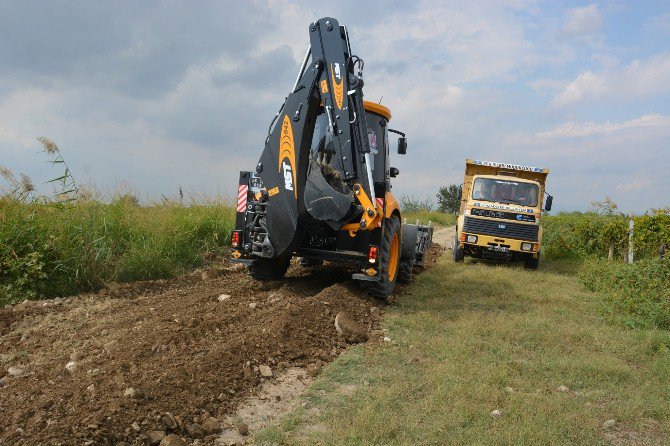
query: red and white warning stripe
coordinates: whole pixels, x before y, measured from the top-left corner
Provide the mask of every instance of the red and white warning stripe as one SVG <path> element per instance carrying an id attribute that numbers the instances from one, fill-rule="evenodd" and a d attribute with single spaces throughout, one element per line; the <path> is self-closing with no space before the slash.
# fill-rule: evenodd
<path id="1" fill-rule="evenodd" d="M 384 202 L 384 198 L 382 198 L 376 197 L 376 203 L 380 210 L 381 211 L 383 212 Z M 381 227 L 381 220 L 382 222 L 381 218 L 377 224 L 377 227 Z"/>
<path id="2" fill-rule="evenodd" d="M 248 185 L 241 184 L 238 188 L 237 211 L 238 212 L 244 212 L 246 211 L 247 201 L 248 189 L 249 189 Z"/>

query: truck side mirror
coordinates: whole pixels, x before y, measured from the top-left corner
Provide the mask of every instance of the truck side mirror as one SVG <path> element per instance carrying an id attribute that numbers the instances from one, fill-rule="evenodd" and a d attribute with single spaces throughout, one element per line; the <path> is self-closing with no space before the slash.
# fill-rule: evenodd
<path id="1" fill-rule="evenodd" d="M 463 186 L 461 185 L 459 185 L 458 190 L 458 199 L 461 200 L 462 200 L 463 190 Z"/>
<path id="2" fill-rule="evenodd" d="M 544 210 L 548 212 L 549 211 L 550 211 L 552 207 L 553 197 L 552 195 L 548 195 L 545 202 L 545 208 Z"/>
<path id="3" fill-rule="evenodd" d="M 395 178 L 399 173 L 399 169 L 398 169 L 394 167 L 390 167 L 389 173 L 390 177 Z"/>
<path id="4" fill-rule="evenodd" d="M 398 146 L 397 153 L 402 155 L 406 154 L 407 148 L 407 141 L 406 137 L 399 137 L 398 140 Z"/>

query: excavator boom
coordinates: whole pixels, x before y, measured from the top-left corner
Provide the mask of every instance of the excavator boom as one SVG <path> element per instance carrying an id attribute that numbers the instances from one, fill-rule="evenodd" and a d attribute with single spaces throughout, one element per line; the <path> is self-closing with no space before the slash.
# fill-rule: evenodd
<path id="1" fill-rule="evenodd" d="M 324 18 L 310 24 L 310 48 L 293 90 L 288 96 L 272 127 L 256 169 L 267 191 L 264 207 L 264 227 L 258 231 L 255 254 L 265 257 L 278 257 L 290 253 L 300 241 L 302 233 L 300 227 L 307 213 L 315 219 L 325 221 L 337 229 L 360 216 L 361 210 L 356 208 L 354 186 L 361 188 L 374 202 L 375 194 L 372 184 L 369 154 L 370 150 L 363 104 L 362 78 L 353 72 L 356 58 L 352 56 L 346 28 L 332 18 Z M 325 114 L 328 124 L 328 130 L 317 153 L 312 153 L 311 146 L 316 119 L 318 114 Z"/>

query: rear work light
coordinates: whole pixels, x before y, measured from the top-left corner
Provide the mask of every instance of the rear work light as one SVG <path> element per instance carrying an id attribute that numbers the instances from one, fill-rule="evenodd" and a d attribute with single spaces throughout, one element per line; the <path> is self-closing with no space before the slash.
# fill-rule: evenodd
<path id="1" fill-rule="evenodd" d="M 231 243 L 233 247 L 239 247 L 240 245 L 240 232 L 238 231 L 233 231 L 231 235 Z"/>
<path id="2" fill-rule="evenodd" d="M 369 263 L 373 264 L 376 263 L 378 255 L 378 247 L 374 246 L 370 246 L 369 248 L 368 255 L 368 259 Z"/>

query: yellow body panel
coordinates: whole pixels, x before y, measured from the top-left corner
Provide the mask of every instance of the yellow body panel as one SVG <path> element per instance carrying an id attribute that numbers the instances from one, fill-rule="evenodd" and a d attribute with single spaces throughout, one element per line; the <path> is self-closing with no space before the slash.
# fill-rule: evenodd
<path id="1" fill-rule="evenodd" d="M 390 121 L 392 115 L 390 109 L 383 105 L 376 103 L 363 100 L 364 110 L 375 113 L 384 117 L 388 121 Z"/>
<path id="2" fill-rule="evenodd" d="M 400 217 L 400 212 L 399 205 L 397 201 L 391 192 L 387 192 L 385 198 L 385 217 L 387 218 L 391 217 L 392 214 L 397 211 L 397 212 Z"/>

